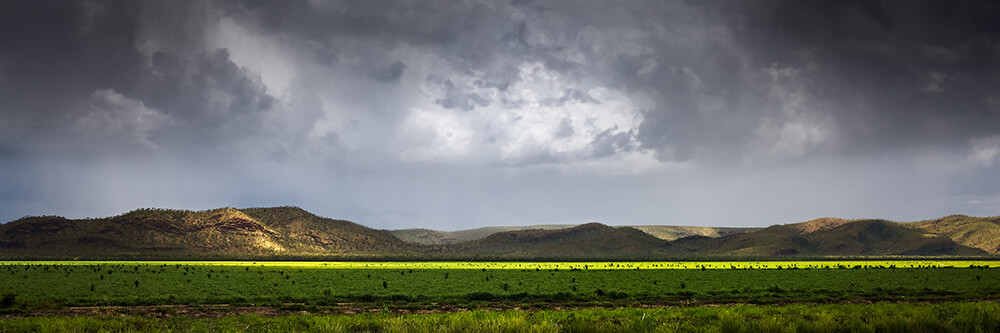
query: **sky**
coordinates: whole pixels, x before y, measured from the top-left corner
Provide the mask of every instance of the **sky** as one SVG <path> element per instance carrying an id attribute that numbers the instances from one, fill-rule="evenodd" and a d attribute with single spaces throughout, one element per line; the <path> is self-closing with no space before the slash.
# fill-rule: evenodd
<path id="1" fill-rule="evenodd" d="M 757 1 L 576 0 L 280 1 L 58 1 L 0 1 L 0 222 L 28 215 L 58 215 L 74 218 L 114 216 L 143 206 L 198 210 L 222 207 L 298 206 L 322 216 L 351 220 L 377 229 L 426 228 L 453 230 L 483 226 L 599 222 L 611 225 L 767 226 L 825 217 L 924 220 L 952 214 L 1000 216 L 1000 19 L 1000 4 L 989 1 Z"/>

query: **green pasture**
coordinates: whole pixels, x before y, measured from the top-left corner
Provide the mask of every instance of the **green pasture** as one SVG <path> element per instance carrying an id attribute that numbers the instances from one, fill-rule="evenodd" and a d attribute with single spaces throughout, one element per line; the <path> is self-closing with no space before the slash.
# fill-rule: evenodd
<path id="1" fill-rule="evenodd" d="M 66 262 L 0 262 L 0 292 L 3 296 L 2 308 L 20 309 L 54 306 L 197 304 L 244 304 L 251 305 L 297 303 L 321 306 L 344 302 L 426 304 L 444 303 L 461 304 L 484 302 L 521 303 L 645 303 L 683 304 L 743 302 L 760 303 L 796 301 L 833 302 L 861 299 L 888 300 L 937 300 L 992 299 L 1000 294 L 1000 270 L 992 261 L 837 261 L 797 262 L 606 262 L 584 263 L 450 262 Z"/>

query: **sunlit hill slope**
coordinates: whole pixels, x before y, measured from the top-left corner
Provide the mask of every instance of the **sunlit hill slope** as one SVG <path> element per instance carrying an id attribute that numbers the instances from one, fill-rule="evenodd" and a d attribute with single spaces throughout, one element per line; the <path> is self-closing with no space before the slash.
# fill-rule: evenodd
<path id="1" fill-rule="evenodd" d="M 295 207 L 241 209 L 225 208 L 202 211 L 143 209 L 108 218 L 74 220 L 56 216 L 27 217 L 0 225 L 0 258 L 167 259 L 402 259 L 410 260 L 477 259 L 581 259 L 610 260 L 623 259 L 662 260 L 703 257 L 788 257 L 901 255 L 906 256 L 948 255 L 953 256 L 992 256 L 1000 252 L 1000 217 L 981 218 L 957 215 L 919 222 L 897 222 L 870 219 L 848 220 L 830 218 L 759 228 L 731 228 L 656 226 L 613 227 L 597 223 L 577 225 L 548 225 L 521 227 L 495 227 L 451 232 L 417 229 L 388 231 L 374 229 L 348 221 L 324 218 Z"/>

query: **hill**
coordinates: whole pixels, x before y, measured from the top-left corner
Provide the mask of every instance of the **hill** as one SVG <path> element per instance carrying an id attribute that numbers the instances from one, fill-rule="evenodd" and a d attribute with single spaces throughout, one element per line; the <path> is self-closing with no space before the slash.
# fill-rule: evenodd
<path id="1" fill-rule="evenodd" d="M 591 259 L 652 258 L 659 247 L 666 246 L 667 242 L 636 229 L 628 227 L 612 227 L 597 223 L 589 223 L 570 228 L 549 230 L 542 229 L 528 230 L 519 230 L 496 233 L 481 239 L 438 248 L 442 253 L 448 255 L 470 255 L 476 257 L 499 258 L 538 258 Z"/>
<path id="2" fill-rule="evenodd" d="M 658 238 L 669 241 L 692 236 L 701 236 L 713 238 L 736 234 L 756 231 L 763 228 L 743 228 L 721 227 L 676 226 L 650 225 L 637 225 L 635 226 L 627 226 L 644 232 Z"/>
<path id="3" fill-rule="evenodd" d="M 674 255 L 753 256 L 776 256 L 799 255 L 822 256 L 837 255 L 862 256 L 885 255 L 985 255 L 984 251 L 957 243 L 946 235 L 940 235 L 924 231 L 909 224 L 882 220 L 848 220 L 824 218 L 806 222 L 768 227 L 758 231 L 715 238 L 697 237 L 690 237 L 677 240 L 664 252 Z"/>
<path id="4" fill-rule="evenodd" d="M 390 230 L 388 231 L 401 240 L 408 242 L 427 245 L 437 245 L 452 244 L 480 239 L 496 233 L 511 231 L 526 230 L 551 230 L 572 228 L 577 225 L 563 224 L 554 224 L 550 225 L 511 226 L 501 227 L 485 227 L 472 229 L 453 231 L 440 231 L 436 230 L 419 228 L 415 229 L 404 229 Z"/>
<path id="5" fill-rule="evenodd" d="M 657 226 L 613 227 L 597 223 L 578 225 L 540 225 L 533 229 L 522 227 L 495 227 L 449 232 L 416 229 L 389 231 L 372 229 L 353 222 L 320 217 L 295 207 L 241 209 L 225 208 L 202 211 L 140 209 L 114 217 L 76 220 L 55 216 L 26 217 L 0 226 L 0 258 L 171 259 L 329 259 L 346 258 L 451 259 L 635 259 L 664 260 L 676 258 L 721 257 L 936 255 L 979 256 L 1000 254 L 1000 217 L 983 218 L 958 215 L 917 222 L 897 222 L 871 219 L 851 220 L 828 218 L 764 228 L 725 228 Z"/>
<path id="6" fill-rule="evenodd" d="M 992 254 L 1000 253 L 1000 216 L 994 217 L 971 217 L 963 215 L 952 215 L 940 219 L 914 222 L 911 225 L 919 229 L 932 233 L 947 236 L 959 244 L 970 247 L 979 249 Z"/>
<path id="7" fill-rule="evenodd" d="M 454 231 L 441 231 L 429 229 L 408 229 L 388 230 L 396 237 L 407 242 L 428 245 L 446 245 L 481 239 L 496 233 L 512 231 L 529 230 L 554 230 L 571 228 L 578 225 L 564 224 L 551 224 L 549 225 L 511 226 L 497 227 L 487 227 Z M 711 237 L 716 237 L 759 230 L 760 228 L 740 228 L 680 226 L 642 225 L 628 226 L 658 238 L 669 241 L 685 237 L 697 235 Z"/>
<path id="8" fill-rule="evenodd" d="M 368 256 L 407 253 L 415 249 L 413 245 L 400 241 L 387 232 L 368 228 L 352 222 L 319 217 L 295 207 L 238 209 L 230 208 L 196 211 L 154 209 L 141 209 L 110 218 L 74 220 L 56 216 L 27 217 L 0 226 L 0 248 L 6 256 L 115 257 L 127 258 L 136 257 L 206 257 L 333 256 Z"/>

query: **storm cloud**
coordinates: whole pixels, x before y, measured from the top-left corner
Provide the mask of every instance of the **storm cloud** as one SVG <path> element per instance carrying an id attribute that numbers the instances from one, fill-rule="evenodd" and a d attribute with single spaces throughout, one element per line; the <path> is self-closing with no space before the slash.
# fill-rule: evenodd
<path id="1" fill-rule="evenodd" d="M 295 205 L 325 216 L 349 219 L 378 228 L 425 227 L 447 229 L 503 224 L 576 223 L 762 226 L 826 216 L 912 220 L 958 213 L 993 217 L 1000 208 L 1000 45 L 1000 5 L 986 1 L 620 1 L 279 1 L 36 1 L 0 3 L 0 216 L 4 222 L 25 215 L 108 216 L 141 207 L 205 208 Z"/>

